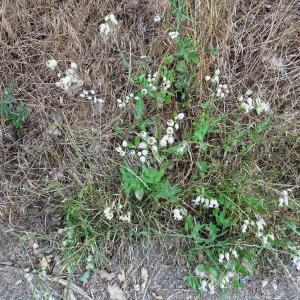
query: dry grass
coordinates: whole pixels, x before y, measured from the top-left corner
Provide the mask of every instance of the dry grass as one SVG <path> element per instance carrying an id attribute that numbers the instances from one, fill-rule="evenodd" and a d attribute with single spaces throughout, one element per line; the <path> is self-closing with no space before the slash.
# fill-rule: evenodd
<path id="1" fill-rule="evenodd" d="M 168 1 L 130 0 L 126 1 L 108 0 L 99 1 L 93 0 L 72 1 L 14 0 L 2 0 L 0 8 L 0 67 L 1 89 L 15 81 L 17 87 L 14 94 L 16 101 L 26 103 L 31 109 L 30 118 L 18 132 L 2 121 L 0 129 L 0 217 L 5 226 L 23 230 L 50 233 L 51 229 L 61 224 L 61 216 L 57 210 L 57 205 L 64 202 L 67 194 L 74 196 L 86 181 L 95 182 L 101 178 L 107 188 L 100 204 L 96 201 L 98 210 L 107 202 L 120 200 L 118 171 L 120 163 L 113 152 L 116 135 L 115 128 L 122 126 L 125 137 L 134 119 L 133 108 L 122 112 L 116 108 L 115 99 L 131 91 L 130 75 L 144 71 L 155 70 L 159 67 L 162 56 L 171 51 L 172 47 L 166 36 L 168 27 L 153 24 L 153 16 L 167 14 L 170 8 Z M 198 113 L 201 105 L 208 95 L 203 77 L 219 66 L 231 88 L 231 97 L 214 105 L 219 112 L 230 111 L 238 106 L 236 98 L 250 88 L 258 95 L 269 100 L 273 111 L 273 124 L 266 134 L 264 142 L 258 147 L 260 158 L 252 163 L 253 172 L 263 176 L 277 188 L 292 187 L 297 192 L 300 184 L 299 169 L 300 162 L 299 147 L 300 115 L 299 111 L 300 29 L 300 5 L 298 0 L 264 0 L 231 0 L 218 5 L 216 1 L 202 0 L 201 10 L 197 1 L 189 2 L 189 9 L 194 21 L 184 29 L 204 47 L 199 50 L 202 61 L 198 71 L 199 89 L 190 108 L 186 110 L 190 122 Z M 65 94 L 55 88 L 56 77 L 45 67 L 45 60 L 54 57 L 63 65 L 73 61 L 77 62 L 87 87 L 96 89 L 106 101 L 100 110 L 74 95 L 72 91 Z M 109 12 L 115 13 L 120 23 L 119 29 L 110 37 L 103 39 L 99 34 L 98 25 Z M 228 128 L 242 128 L 248 123 L 254 122 L 256 117 L 243 116 L 231 119 L 215 140 L 217 145 L 228 133 Z M 236 153 L 224 161 L 224 172 L 234 169 L 240 159 Z M 187 184 L 189 180 L 181 168 L 191 171 L 190 161 L 188 166 L 177 166 L 175 178 Z M 46 132 L 53 123 L 63 132 L 60 137 L 53 137 Z M 162 109 L 159 114 L 166 117 L 180 105 L 177 101 L 173 106 Z M 220 50 L 215 57 L 208 55 L 211 47 L 216 47 Z M 147 59 L 141 59 L 141 55 L 146 55 Z"/>

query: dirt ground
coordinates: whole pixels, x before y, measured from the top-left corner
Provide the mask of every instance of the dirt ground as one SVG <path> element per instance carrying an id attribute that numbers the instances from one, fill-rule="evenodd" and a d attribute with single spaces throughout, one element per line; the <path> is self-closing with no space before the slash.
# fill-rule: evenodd
<path id="1" fill-rule="evenodd" d="M 249 300 L 262 299 L 278 299 L 287 300 L 300 299 L 300 277 L 291 266 L 287 266 L 285 273 L 280 270 L 274 271 L 274 275 L 266 277 L 262 274 L 251 278 L 244 278 L 245 288 L 222 295 L 194 295 L 184 282 L 183 277 L 184 265 L 172 250 L 167 253 L 166 249 L 159 249 L 154 247 L 145 253 L 139 245 L 125 255 L 112 260 L 112 272 L 115 277 L 109 281 L 101 278 L 101 270 L 90 278 L 84 285 L 78 280 L 79 276 L 74 278 L 75 285 L 69 292 L 69 299 L 87 299 L 102 300 L 109 299 L 107 288 L 108 284 L 112 285 L 116 284 L 124 290 L 125 299 L 146 300 L 158 300 L 205 299 L 245 299 Z M 63 278 L 59 280 L 48 276 L 32 277 L 28 271 L 30 265 L 26 259 L 24 246 L 15 239 L 8 238 L 0 240 L 0 299 L 13 300 L 40 299 L 67 299 L 63 292 L 66 287 L 67 283 Z M 125 280 L 121 284 L 117 276 L 125 271 Z"/>

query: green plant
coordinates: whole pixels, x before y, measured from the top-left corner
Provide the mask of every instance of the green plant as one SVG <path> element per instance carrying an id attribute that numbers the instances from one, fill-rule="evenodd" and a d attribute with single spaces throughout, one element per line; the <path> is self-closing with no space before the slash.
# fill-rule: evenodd
<path id="1" fill-rule="evenodd" d="M 17 128 L 18 128 L 23 125 L 25 121 L 29 114 L 29 110 L 25 104 L 20 104 L 16 106 L 15 107 L 12 103 L 13 94 L 12 96 L 13 89 L 13 85 L 8 88 L 4 89 L 3 97 L 0 101 L 0 117 L 4 118 L 6 120 L 12 125 Z"/>

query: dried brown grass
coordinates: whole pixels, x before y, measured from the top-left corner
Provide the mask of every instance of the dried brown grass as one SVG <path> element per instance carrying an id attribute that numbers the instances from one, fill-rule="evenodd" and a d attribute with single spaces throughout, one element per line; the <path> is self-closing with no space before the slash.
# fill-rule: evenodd
<path id="1" fill-rule="evenodd" d="M 162 56 L 169 51 L 171 46 L 165 37 L 167 28 L 153 24 L 153 15 L 162 15 L 170 9 L 167 0 L 140 1 L 84 0 L 80 1 L 2 0 L 0 10 L 0 67 L 1 89 L 15 80 L 17 88 L 15 92 L 15 101 L 26 103 L 32 111 L 27 124 L 16 132 L 2 122 L 1 126 L 2 142 L 0 146 L 1 163 L 0 168 L 1 191 L 0 196 L 2 220 L 12 226 L 30 230 L 46 231 L 60 219 L 54 212 L 57 204 L 66 199 L 57 186 L 49 188 L 49 183 L 58 178 L 63 190 L 74 189 L 71 181 L 77 178 L 78 184 L 84 180 L 102 177 L 109 182 L 118 180 L 115 174 L 117 162 L 112 153 L 115 133 L 113 128 L 123 124 L 126 130 L 133 118 L 133 112 L 121 112 L 115 109 L 115 99 L 131 89 L 127 72 L 120 54 L 121 50 L 133 73 L 158 67 Z M 190 116 L 197 114 L 201 103 L 207 95 L 203 81 L 204 76 L 219 66 L 232 88 L 232 97 L 216 105 L 220 111 L 229 110 L 237 106 L 236 98 L 249 87 L 259 95 L 269 100 L 279 122 L 268 131 L 264 144 L 261 148 L 261 159 L 252 166 L 267 177 L 277 171 L 273 181 L 281 179 L 285 184 L 299 186 L 299 137 L 299 93 L 300 43 L 299 2 L 294 0 L 268 1 L 233 0 L 220 4 L 215 1 L 204 0 L 200 10 L 198 1 L 189 2 L 189 9 L 195 21 L 184 29 L 205 47 L 200 52 L 202 63 L 199 69 L 199 95 L 189 112 Z M 54 85 L 56 78 L 45 66 L 45 60 L 55 57 L 63 66 L 72 61 L 77 62 L 89 88 L 97 90 L 106 100 L 100 111 L 70 94 L 63 95 Z M 113 11 L 121 22 L 119 28 L 112 37 L 103 40 L 98 31 L 98 27 L 104 16 Z M 52 137 L 47 134 L 47 129 L 53 123 L 57 123 L 63 133 L 62 137 Z M 210 46 L 220 48 L 217 58 L 213 58 L 208 55 Z M 232 126 L 249 122 L 246 116 L 238 120 L 232 120 Z M 140 59 L 141 54 L 147 56 L 146 61 Z M 116 192 L 110 183 L 112 193 Z"/>

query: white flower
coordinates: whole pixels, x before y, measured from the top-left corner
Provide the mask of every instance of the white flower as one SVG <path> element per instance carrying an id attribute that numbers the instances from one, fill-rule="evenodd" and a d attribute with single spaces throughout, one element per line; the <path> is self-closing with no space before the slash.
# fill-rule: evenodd
<path id="1" fill-rule="evenodd" d="M 123 149 L 121 148 L 123 147 L 118 146 L 115 148 L 116 152 L 120 153 Z"/>
<path id="2" fill-rule="evenodd" d="M 282 192 L 282 197 L 279 198 L 279 206 L 283 206 L 284 205 L 288 206 L 289 202 L 288 192 L 289 191 L 285 190 L 283 191 Z"/>
<path id="3" fill-rule="evenodd" d="M 49 60 L 46 62 L 46 66 L 52 70 L 55 70 L 56 66 L 57 68 L 58 62 L 54 59 L 50 59 L 52 60 Z"/>
<path id="4" fill-rule="evenodd" d="M 178 120 L 176 119 L 180 120 L 184 119 L 185 115 L 184 113 L 179 113 L 175 119 Z"/>
<path id="5" fill-rule="evenodd" d="M 78 80 L 78 84 L 79 86 L 83 86 L 84 82 L 83 80 Z"/>
<path id="6" fill-rule="evenodd" d="M 94 103 L 103 103 L 106 101 L 104 99 L 100 98 L 94 97 Z"/>
<path id="7" fill-rule="evenodd" d="M 236 258 L 240 257 L 239 256 L 236 250 L 235 249 L 231 251 L 232 255 Z"/>
<path id="8" fill-rule="evenodd" d="M 170 127 L 173 127 L 175 123 L 174 120 L 170 119 L 167 121 L 167 125 Z"/>
<path id="9" fill-rule="evenodd" d="M 142 130 L 139 134 L 139 136 L 143 139 L 145 139 L 147 136 L 148 135 L 147 132 L 143 131 Z"/>
<path id="10" fill-rule="evenodd" d="M 94 95 L 97 93 L 93 90 L 90 90 L 90 92 L 93 96 Z"/>
<path id="11" fill-rule="evenodd" d="M 137 154 L 139 157 L 143 154 L 142 153 L 141 151 L 138 151 Z"/>
<path id="12" fill-rule="evenodd" d="M 248 89 L 245 94 L 245 95 L 250 96 L 252 94 L 252 90 Z"/>
<path id="13" fill-rule="evenodd" d="M 173 127 L 168 127 L 167 130 L 167 135 L 173 135 L 174 131 Z"/>
<path id="14" fill-rule="evenodd" d="M 111 207 L 107 207 L 103 212 L 106 219 L 111 220 L 113 217 L 113 212 Z"/>
<path id="15" fill-rule="evenodd" d="M 161 17 L 158 15 L 157 14 L 154 18 L 154 22 L 160 22 L 161 21 Z"/>
<path id="16" fill-rule="evenodd" d="M 160 141 L 160 143 L 159 141 L 160 146 L 165 147 L 167 146 L 167 138 L 163 137 Z"/>
<path id="17" fill-rule="evenodd" d="M 206 280 L 202 280 L 201 283 L 201 288 L 204 292 L 206 289 L 207 284 L 208 284 Z"/>
<path id="18" fill-rule="evenodd" d="M 151 148 L 152 152 L 156 153 L 157 151 L 158 153 L 158 147 L 155 145 L 154 144 Z"/>
<path id="19" fill-rule="evenodd" d="M 124 222 L 130 223 L 131 221 L 131 212 L 127 212 L 127 214 L 122 215 L 119 217 L 119 221 L 120 220 Z"/>
<path id="20" fill-rule="evenodd" d="M 179 129 L 179 124 L 177 123 L 176 122 L 174 127 L 176 131 L 177 130 Z"/>
<path id="21" fill-rule="evenodd" d="M 130 153 L 133 157 L 136 153 L 134 150 L 131 150 Z"/>
<path id="22" fill-rule="evenodd" d="M 110 21 L 115 25 L 119 24 L 118 23 L 116 18 L 114 14 L 110 14 L 105 17 L 105 21 Z"/>
<path id="23" fill-rule="evenodd" d="M 147 162 L 146 161 L 146 157 L 144 156 L 140 156 L 140 161 L 143 163 Z"/>
<path id="24" fill-rule="evenodd" d="M 179 32 L 175 31 L 176 32 L 169 32 L 169 37 L 172 39 L 177 39 L 179 35 Z"/>
<path id="25" fill-rule="evenodd" d="M 204 203 L 205 199 L 203 196 L 197 196 L 196 199 L 193 200 L 195 206 L 197 206 L 201 203 Z"/>
<path id="26" fill-rule="evenodd" d="M 221 71 L 218 69 L 216 70 L 215 71 L 215 75 L 220 75 Z"/>
<path id="27" fill-rule="evenodd" d="M 266 245 L 267 244 L 268 236 L 266 235 L 262 237 L 262 241 L 263 245 Z"/>
<path id="28" fill-rule="evenodd" d="M 83 94 L 88 95 L 90 93 L 88 91 L 84 90 L 83 91 L 82 90 Z"/>
<path id="29" fill-rule="evenodd" d="M 100 24 L 100 33 L 104 33 L 102 34 L 108 35 L 111 30 L 110 29 L 109 25 L 107 23 L 104 23 Z"/>
<path id="30" fill-rule="evenodd" d="M 209 207 L 212 208 L 218 208 L 219 206 L 219 204 L 217 200 L 213 199 L 211 199 L 210 202 Z"/>
<path id="31" fill-rule="evenodd" d="M 142 94 L 146 95 L 147 93 L 147 89 L 142 89 L 141 93 L 142 91 Z"/>
<path id="32" fill-rule="evenodd" d="M 179 221 L 183 220 L 183 215 L 182 217 L 181 210 L 179 209 L 174 209 L 173 212 L 173 217 L 174 219 Z"/>
<path id="33" fill-rule="evenodd" d="M 246 233 L 247 230 L 250 223 L 249 220 L 244 220 L 244 224 L 242 226 L 242 230 L 241 228 L 242 233 Z"/>
<path id="34" fill-rule="evenodd" d="M 150 137 L 147 139 L 147 143 L 151 145 L 155 145 L 157 142 L 156 138 L 152 137 Z"/>
<path id="35" fill-rule="evenodd" d="M 144 142 L 141 142 L 138 146 L 139 149 L 147 149 L 147 143 L 143 141 Z"/>
<path id="36" fill-rule="evenodd" d="M 173 144 L 174 142 L 174 137 L 173 136 L 169 136 L 167 140 L 167 141 L 169 144 Z"/>
<path id="37" fill-rule="evenodd" d="M 74 62 L 71 62 L 70 68 L 71 67 L 73 69 L 77 70 L 78 69 L 78 65 Z"/>
<path id="38" fill-rule="evenodd" d="M 254 107 L 252 103 L 252 98 L 248 98 L 247 100 L 247 104 L 246 102 L 244 102 L 241 104 L 241 108 L 243 108 L 244 109 L 246 113 L 248 113 L 253 110 Z"/>
<path id="39" fill-rule="evenodd" d="M 148 154 L 148 150 L 144 149 L 143 151 L 142 149 L 142 154 L 143 156 L 147 156 Z"/>
<path id="40" fill-rule="evenodd" d="M 125 139 L 122 143 L 122 145 L 125 149 L 128 145 L 128 144 L 126 140 Z"/>
<path id="41" fill-rule="evenodd" d="M 225 257 L 226 256 L 222 253 L 220 253 L 219 256 L 219 262 L 222 263 Z"/>
<path id="42" fill-rule="evenodd" d="M 218 83 L 219 81 L 219 76 L 218 75 L 214 75 L 212 79 L 210 80 L 214 83 Z"/>
<path id="43" fill-rule="evenodd" d="M 228 262 L 230 258 L 230 255 L 227 251 L 225 254 L 225 257 Z"/>
<path id="44" fill-rule="evenodd" d="M 210 291 L 209 293 L 213 295 L 214 293 L 215 295 L 215 288 L 212 282 L 211 281 L 208 285 L 208 287 Z"/>
<path id="45" fill-rule="evenodd" d="M 263 219 L 259 219 L 261 220 L 256 221 L 256 225 L 257 225 L 259 231 L 262 231 L 263 230 L 265 225 L 266 225 L 265 221 Z"/>
<path id="46" fill-rule="evenodd" d="M 121 99 L 116 99 L 116 101 L 119 105 L 120 104 L 123 102 Z"/>
<path id="47" fill-rule="evenodd" d="M 119 153 L 121 157 L 124 157 L 126 154 L 127 153 L 123 150 Z"/>
<path id="48" fill-rule="evenodd" d="M 243 232 L 241 233 L 246 233 L 248 226 L 245 224 L 243 224 L 242 227 L 241 231 Z"/>
<path id="49" fill-rule="evenodd" d="M 211 79 L 211 77 L 207 75 L 206 77 L 205 75 L 205 80 L 208 81 L 212 80 Z"/>
<path id="50" fill-rule="evenodd" d="M 241 95 L 239 98 L 238 96 L 238 101 L 242 102 L 244 99 L 243 95 L 242 97 Z"/>
<path id="51" fill-rule="evenodd" d="M 82 98 L 85 98 L 85 94 L 81 93 L 78 95 Z"/>
<path id="52" fill-rule="evenodd" d="M 256 101 L 256 110 L 258 114 L 261 114 L 263 112 L 268 112 L 270 109 L 270 105 L 269 103 L 264 101 L 259 98 L 257 98 Z"/>

